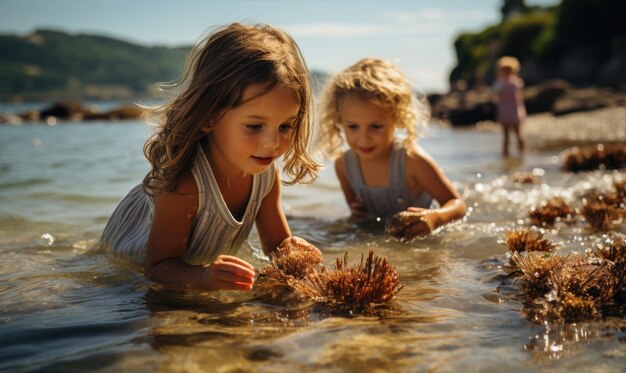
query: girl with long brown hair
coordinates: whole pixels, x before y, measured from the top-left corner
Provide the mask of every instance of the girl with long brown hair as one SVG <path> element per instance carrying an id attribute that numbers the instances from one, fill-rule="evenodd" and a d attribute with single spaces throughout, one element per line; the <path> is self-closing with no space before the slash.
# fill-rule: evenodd
<path id="1" fill-rule="evenodd" d="M 307 154 L 312 121 L 312 95 L 309 74 L 296 42 L 286 32 L 268 25 L 246 25 L 234 23 L 217 30 L 205 38 L 192 50 L 179 86 L 179 91 L 173 100 L 153 110 L 158 130 L 145 144 L 144 152 L 152 167 L 141 184 L 136 186 L 119 204 L 106 226 L 99 245 L 113 257 L 145 268 L 146 275 L 155 281 L 179 288 L 214 290 L 251 290 L 255 274 L 253 266 L 234 255 L 246 240 L 254 222 L 266 255 L 288 242 L 309 246 L 305 240 L 292 236 L 280 204 L 281 180 L 275 161 L 282 156 L 287 185 L 314 179 L 320 166 Z"/>

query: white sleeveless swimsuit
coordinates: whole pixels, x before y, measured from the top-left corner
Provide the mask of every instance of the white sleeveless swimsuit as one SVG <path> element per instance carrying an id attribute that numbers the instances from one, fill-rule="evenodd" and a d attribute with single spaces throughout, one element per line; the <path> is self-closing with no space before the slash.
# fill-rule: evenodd
<path id="1" fill-rule="evenodd" d="M 222 196 L 208 160 L 200 146 L 191 170 L 196 182 L 199 197 L 197 211 L 192 224 L 191 236 L 184 260 L 191 264 L 210 264 L 219 254 L 233 255 L 241 247 L 249 235 L 262 201 L 272 188 L 275 177 L 275 167 L 270 167 L 259 175 L 253 175 L 252 188 L 247 207 L 241 221 L 234 218 L 228 208 Z M 151 225 L 154 208 L 153 199 L 144 192 L 141 184 L 133 188 L 120 202 L 114 211 L 103 232 L 98 247 L 106 252 L 113 258 L 143 267 L 146 254 L 146 245 Z"/>

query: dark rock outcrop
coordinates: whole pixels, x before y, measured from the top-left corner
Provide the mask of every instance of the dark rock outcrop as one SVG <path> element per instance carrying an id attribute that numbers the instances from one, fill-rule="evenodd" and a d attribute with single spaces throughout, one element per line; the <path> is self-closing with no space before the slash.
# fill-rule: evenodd
<path id="1" fill-rule="evenodd" d="M 564 80 L 551 80 L 534 86 L 528 87 L 524 89 L 524 99 L 527 111 L 530 114 L 550 111 L 557 100 L 571 90 L 572 86 Z"/>
<path id="2" fill-rule="evenodd" d="M 21 124 L 25 122 L 36 122 L 40 121 L 44 122 L 51 118 L 63 120 L 81 121 L 100 120 L 110 121 L 121 120 L 131 120 L 140 119 L 143 113 L 142 109 L 136 105 L 124 105 L 112 110 L 105 112 L 101 112 L 94 108 L 83 106 L 80 102 L 72 101 L 66 102 L 57 102 L 39 111 L 32 110 L 16 114 L 1 113 L 0 123 L 13 124 Z"/>
<path id="3" fill-rule="evenodd" d="M 524 88 L 523 92 L 526 109 L 529 114 L 549 112 L 556 116 L 574 112 L 594 110 L 613 106 L 626 106 L 626 89 L 618 89 L 607 87 L 590 87 L 577 89 L 564 80 L 551 80 L 540 84 Z M 434 118 L 448 121 L 453 125 L 470 125 L 481 121 L 494 120 L 496 116 L 496 106 L 492 92 L 488 89 L 472 90 L 454 91 L 444 95 L 432 95 L 428 97 L 432 107 L 432 114 Z"/>

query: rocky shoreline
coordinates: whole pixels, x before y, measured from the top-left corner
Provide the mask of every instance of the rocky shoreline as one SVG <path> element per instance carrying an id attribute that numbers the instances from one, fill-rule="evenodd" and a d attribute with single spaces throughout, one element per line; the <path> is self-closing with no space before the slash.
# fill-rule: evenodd
<path id="1" fill-rule="evenodd" d="M 559 148 L 584 144 L 603 143 L 626 143 L 626 90 L 612 90 L 608 88 L 591 88 L 579 89 L 567 88 L 566 83 L 559 81 L 551 81 L 542 85 L 525 89 L 526 104 L 529 115 L 524 124 L 523 129 L 529 143 L 535 148 Z M 111 110 L 101 112 L 94 108 L 84 106 L 77 102 L 58 102 L 38 111 L 33 110 L 17 114 L 0 113 L 0 124 L 17 125 L 28 123 L 55 124 L 59 121 L 94 121 L 136 120 L 142 118 L 143 110 L 137 105 L 123 105 Z M 473 120 L 465 126 L 471 125 L 478 130 L 499 131 L 499 125 L 493 119 L 495 111 L 489 90 L 475 91 L 453 92 L 433 100 L 433 119 L 441 123 L 457 126 L 452 120 L 460 118 Z M 465 119 L 463 123 L 471 121 Z"/>
<path id="2" fill-rule="evenodd" d="M 554 116 L 560 116 L 572 113 L 612 107 L 626 107 L 626 86 L 617 88 L 607 87 L 598 87 L 576 88 L 563 80 L 549 80 L 537 85 L 528 87 L 523 90 L 526 107 L 529 114 L 548 113 Z M 447 122 L 454 126 L 473 125 L 482 121 L 494 121 L 496 114 L 496 106 L 492 92 L 488 87 L 467 90 L 460 87 L 444 95 L 437 94 L 429 95 L 428 99 L 432 109 L 433 118 Z"/>
<path id="3" fill-rule="evenodd" d="M 0 124 L 15 125 L 20 125 L 26 123 L 37 123 L 56 124 L 57 120 L 78 121 L 85 121 L 100 120 L 105 121 L 128 120 L 135 120 L 141 118 L 143 113 L 143 109 L 136 105 L 123 105 L 111 110 L 102 112 L 93 107 L 87 107 L 79 102 L 73 101 L 67 102 L 57 102 L 41 110 L 30 110 L 22 113 L 12 114 L 0 112 Z"/>

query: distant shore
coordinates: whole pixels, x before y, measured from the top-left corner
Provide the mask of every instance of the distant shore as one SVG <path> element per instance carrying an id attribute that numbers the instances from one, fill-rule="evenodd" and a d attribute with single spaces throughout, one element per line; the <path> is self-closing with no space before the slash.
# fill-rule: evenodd
<path id="1" fill-rule="evenodd" d="M 584 111 L 578 111 L 561 115 L 555 115 L 551 112 L 546 112 L 530 114 L 524 123 L 523 130 L 529 142 L 535 148 L 563 147 L 583 144 L 600 143 L 626 143 L 626 105 L 619 105 Z M 96 108 L 74 103 L 58 103 L 47 106 L 40 110 L 31 110 L 21 113 L 0 113 L 0 124 L 10 125 L 33 124 L 56 124 L 61 121 L 80 121 L 103 120 L 107 121 L 140 119 L 143 111 L 138 105 L 126 104 L 117 106 L 110 110 L 100 112 Z M 466 128 L 499 131 L 499 124 L 491 120 L 481 120 Z M 447 121 L 434 117 L 435 122 L 447 123 Z"/>
<path id="2" fill-rule="evenodd" d="M 27 109 L 29 110 L 13 113 L 5 113 L 0 110 L 0 124 L 15 125 L 19 125 L 27 123 L 55 124 L 59 121 L 84 121 L 99 120 L 103 121 L 132 120 L 140 119 L 145 111 L 135 103 L 117 105 L 109 110 L 101 111 L 98 106 L 88 105 L 79 101 L 66 101 L 49 104 L 44 106 L 40 109 Z"/>

